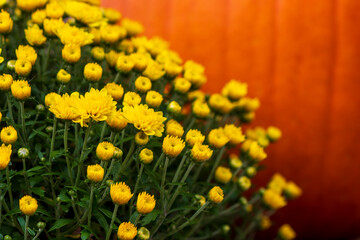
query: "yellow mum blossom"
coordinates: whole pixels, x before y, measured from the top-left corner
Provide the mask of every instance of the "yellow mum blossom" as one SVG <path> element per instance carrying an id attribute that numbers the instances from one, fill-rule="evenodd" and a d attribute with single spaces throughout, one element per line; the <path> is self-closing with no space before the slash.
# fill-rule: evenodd
<path id="1" fill-rule="evenodd" d="M 265 230 L 271 227 L 272 224 L 270 218 L 267 216 L 262 216 L 260 220 L 260 228 L 261 230 Z"/>
<path id="2" fill-rule="evenodd" d="M 200 100 L 198 101 L 204 102 L 205 100 L 205 93 L 200 90 L 194 90 L 196 91 L 192 91 L 188 93 L 188 99 L 191 101 Z"/>
<path id="3" fill-rule="evenodd" d="M 287 182 L 284 190 L 286 195 L 291 199 L 293 199 L 297 198 L 302 195 L 302 189 L 293 182 L 292 181 L 288 181 L 290 182 Z"/>
<path id="4" fill-rule="evenodd" d="M 126 33 L 126 29 L 120 26 L 116 25 L 106 24 L 107 25 L 102 25 L 100 28 L 100 32 L 101 38 L 104 42 L 109 43 L 114 43 L 125 37 L 127 32 Z"/>
<path id="5" fill-rule="evenodd" d="M 201 87 L 202 85 L 206 83 L 207 79 L 204 73 L 200 73 L 195 70 L 190 68 L 191 69 L 185 69 L 184 74 L 184 78 L 190 81 L 193 86 L 197 88 Z"/>
<path id="6" fill-rule="evenodd" d="M 0 17 L 0 34 L 5 34 L 11 32 L 13 27 L 13 21 L 10 16 L 10 14 L 2 9 L 1 8 Z"/>
<path id="7" fill-rule="evenodd" d="M 237 127 L 233 124 L 226 124 L 224 128 L 224 132 L 227 136 L 229 138 L 229 142 L 233 145 L 236 145 L 244 141 L 245 140 L 245 136 L 242 133 L 241 127 Z"/>
<path id="8" fill-rule="evenodd" d="M 42 25 L 44 21 L 46 18 L 46 14 L 45 10 L 37 10 L 33 12 L 31 16 L 32 21 L 36 24 Z"/>
<path id="9" fill-rule="evenodd" d="M 7 74 L 2 74 L 4 75 L 0 75 L 0 90 L 5 91 L 9 90 L 13 81 L 13 79 L 11 75 Z"/>
<path id="10" fill-rule="evenodd" d="M 104 14 L 105 18 L 107 18 L 109 22 L 114 23 L 118 21 L 121 17 L 122 16 L 120 12 L 114 9 L 110 8 L 106 8 L 105 10 L 104 8 Z"/>
<path id="11" fill-rule="evenodd" d="M 144 133 L 144 132 L 141 131 L 139 132 L 135 135 L 135 142 L 136 144 L 141 146 L 146 145 L 149 141 L 149 136 Z"/>
<path id="12" fill-rule="evenodd" d="M 180 123 L 173 119 L 170 119 L 166 124 L 166 131 L 167 135 L 176 136 L 181 138 L 184 133 L 184 129 L 182 125 Z"/>
<path id="13" fill-rule="evenodd" d="M 186 143 L 190 146 L 194 146 L 197 143 L 202 144 L 204 142 L 205 138 L 205 137 L 199 130 L 195 129 L 190 129 L 187 133 L 185 139 Z"/>
<path id="14" fill-rule="evenodd" d="M 254 141 L 252 142 L 251 142 L 248 153 L 250 157 L 254 159 L 255 160 L 260 161 L 264 160 L 267 156 L 267 155 L 264 150 L 258 143 L 259 142 Z"/>
<path id="15" fill-rule="evenodd" d="M 112 67 L 114 67 L 117 63 L 118 58 L 123 55 L 121 55 L 121 54 L 113 50 L 110 50 L 109 52 L 105 54 L 105 58 L 108 64 Z"/>
<path id="16" fill-rule="evenodd" d="M 260 106 L 260 102 L 258 98 L 253 98 L 243 97 L 235 103 L 235 107 L 238 109 L 242 110 L 243 109 L 249 112 L 251 112 L 257 110 Z"/>
<path id="17" fill-rule="evenodd" d="M 66 84 L 67 83 L 71 80 L 71 76 L 66 70 L 62 69 L 60 69 L 57 74 L 57 80 L 62 83 Z"/>
<path id="18" fill-rule="evenodd" d="M 242 161 L 240 160 L 238 156 L 234 154 L 230 154 L 229 158 L 230 162 L 229 162 L 231 167 L 235 168 L 236 169 L 237 169 L 243 165 Z"/>
<path id="19" fill-rule="evenodd" d="M 48 3 L 45 8 L 46 16 L 50 18 L 54 18 L 56 19 L 61 18 L 64 14 L 64 10 L 61 4 L 57 1 L 53 1 L 49 3 Z"/>
<path id="20" fill-rule="evenodd" d="M 0 147 L 0 170 L 4 170 L 8 165 L 9 164 L 12 151 L 12 147 L 11 144 L 8 144 L 7 146 L 3 143 Z"/>
<path id="21" fill-rule="evenodd" d="M 85 79 L 89 81 L 90 82 L 96 82 L 100 80 L 102 76 L 102 71 L 103 73 L 102 67 L 97 63 L 87 63 L 84 68 L 84 75 Z"/>
<path id="22" fill-rule="evenodd" d="M 139 37 L 135 37 L 131 38 L 131 40 L 134 46 L 137 50 L 144 48 L 145 48 L 146 44 L 147 44 L 148 40 L 146 36 L 143 36 Z"/>
<path id="23" fill-rule="evenodd" d="M 167 109 L 167 111 L 172 114 L 180 114 L 182 109 L 181 105 L 177 102 L 176 101 L 172 101 L 168 104 Z"/>
<path id="24" fill-rule="evenodd" d="M 104 48 L 96 46 L 97 47 L 93 47 L 91 51 L 91 54 L 93 58 L 97 61 L 102 61 L 104 59 L 105 55 L 105 53 Z"/>
<path id="25" fill-rule="evenodd" d="M 220 148 L 222 147 L 229 142 L 229 139 L 225 133 L 223 128 L 216 128 L 218 129 L 213 129 L 209 132 L 208 136 L 208 140 L 211 146 L 213 146 L 216 148 Z"/>
<path id="26" fill-rule="evenodd" d="M 17 0 L 17 7 L 21 9 L 21 10 L 28 11 L 32 11 L 36 9 L 37 8 L 43 7 L 46 4 L 47 0 Z"/>
<path id="27" fill-rule="evenodd" d="M 122 222 L 119 227 L 118 230 L 117 235 L 120 240 L 131 240 L 135 238 L 137 234 L 138 234 L 137 229 L 131 222 Z"/>
<path id="28" fill-rule="evenodd" d="M 101 42 L 101 38 L 100 29 L 96 27 L 92 27 L 94 28 L 90 28 L 89 33 L 93 35 L 94 36 L 93 41 L 93 43 L 98 44 L 102 43 Z M 110 51 L 112 51 L 111 49 Z"/>
<path id="29" fill-rule="evenodd" d="M 127 39 L 122 39 L 118 44 L 117 48 L 118 50 L 126 53 L 127 54 L 133 53 L 135 49 L 131 40 Z"/>
<path id="30" fill-rule="evenodd" d="M 150 90 L 152 86 L 151 80 L 148 78 L 143 76 L 139 76 L 135 81 L 135 86 L 136 90 L 137 90 L 142 93 L 144 93 Z"/>
<path id="31" fill-rule="evenodd" d="M 215 175 L 215 179 L 219 182 L 224 184 L 228 183 L 231 179 L 232 178 L 232 174 L 229 168 L 221 166 L 220 166 L 216 168 Z"/>
<path id="32" fill-rule="evenodd" d="M 277 173 L 273 175 L 270 182 L 268 184 L 268 188 L 274 191 L 279 194 L 283 194 L 282 193 L 285 188 L 287 184 L 287 182 L 286 180 L 281 174 Z"/>
<path id="33" fill-rule="evenodd" d="M 84 96 L 82 95 L 78 98 L 74 99 L 72 105 L 75 110 L 75 112 L 80 116 L 72 121 L 78 123 L 83 127 L 87 125 L 90 120 L 99 121 L 105 121 L 109 117 L 115 113 L 116 109 L 116 103 L 111 96 L 107 94 L 107 92 L 104 88 L 100 91 L 96 89 L 91 88 L 90 92 L 86 92 Z"/>
<path id="34" fill-rule="evenodd" d="M 74 44 L 82 47 L 83 46 L 90 44 L 93 42 L 94 35 L 84 31 L 83 29 L 73 26 L 67 23 L 60 27 L 55 30 L 55 34 L 56 34 L 64 45 L 69 44 Z M 81 9 L 79 10 L 83 11 L 85 10 Z"/>
<path id="35" fill-rule="evenodd" d="M 30 73 L 32 69 L 32 65 L 31 64 L 28 60 L 24 59 L 17 59 L 15 63 L 15 71 L 18 75 L 22 76 L 26 76 Z"/>
<path id="36" fill-rule="evenodd" d="M 143 132 L 147 135 L 154 135 L 158 137 L 161 137 L 164 130 L 164 125 L 163 123 L 166 119 L 161 111 L 157 112 L 150 108 L 146 105 L 142 105 L 128 106 L 124 106 L 123 111 L 123 115 L 128 122 L 134 125 L 134 127 Z"/>
<path id="37" fill-rule="evenodd" d="M 106 142 L 103 142 L 99 143 L 96 149 L 96 154 L 99 159 L 103 161 L 106 161 L 111 159 L 114 155 L 115 148 L 113 144 L 105 141 Z"/>
<path id="38" fill-rule="evenodd" d="M 202 65 L 191 60 L 187 60 L 189 61 L 186 61 L 184 65 L 184 69 L 185 71 L 188 70 L 192 70 L 198 73 L 204 73 L 205 69 Z"/>
<path id="39" fill-rule="evenodd" d="M 164 76 L 165 74 L 165 72 L 162 66 L 158 63 L 152 60 L 150 60 L 146 68 L 143 73 L 143 75 L 149 78 L 153 81 L 157 80 Z"/>
<path id="40" fill-rule="evenodd" d="M 242 83 L 236 80 L 231 80 L 226 84 L 222 90 L 222 95 L 231 99 L 232 100 L 237 100 L 243 97 L 247 94 L 247 85 L 246 83 Z"/>
<path id="41" fill-rule="evenodd" d="M 159 63 L 164 64 L 169 61 L 175 63 L 179 65 L 182 64 L 182 60 L 177 52 L 170 50 L 167 49 L 162 51 L 156 56 L 156 61 Z"/>
<path id="42" fill-rule="evenodd" d="M 124 91 L 124 90 L 121 84 L 117 84 L 113 82 L 111 83 L 107 83 L 104 87 L 104 89 L 106 89 L 109 95 L 110 94 L 113 98 L 113 99 L 117 101 L 121 99 L 123 97 Z"/>
<path id="43" fill-rule="evenodd" d="M 133 58 L 131 56 L 123 55 L 119 55 L 116 62 L 116 67 L 117 71 L 119 71 L 123 73 L 126 73 L 130 72 L 133 68 L 135 64 Z"/>
<path id="44" fill-rule="evenodd" d="M 167 76 L 173 78 L 180 74 L 181 73 L 183 69 L 182 66 L 178 65 L 178 64 L 171 61 L 167 61 L 164 65 L 164 69 L 166 73 Z M 190 81 L 189 83 L 191 84 Z"/>
<path id="45" fill-rule="evenodd" d="M 179 93 L 184 94 L 188 92 L 191 86 L 191 85 L 190 81 L 187 80 L 183 78 L 176 78 L 174 81 L 174 90 Z M 166 71 L 166 68 L 165 69 Z"/>
<path id="46" fill-rule="evenodd" d="M 192 105 L 192 110 L 195 116 L 199 118 L 206 118 L 208 117 L 210 113 L 210 109 L 207 103 L 200 100 L 195 100 Z"/>
<path id="47" fill-rule="evenodd" d="M 4 58 L 0 56 L 0 65 L 4 60 Z M 0 47 L 0 55 L 2 51 L 2 50 Z"/>
<path id="48" fill-rule="evenodd" d="M 30 216 L 34 214 L 38 208 L 38 204 L 36 199 L 30 196 L 27 195 L 23 197 L 19 200 L 19 207 L 22 213 L 23 213 L 28 216 Z"/>
<path id="49" fill-rule="evenodd" d="M 141 150 L 139 156 L 140 161 L 145 164 L 150 164 L 153 160 L 153 151 L 147 148 L 145 148 Z"/>
<path id="50" fill-rule="evenodd" d="M 92 181 L 97 182 L 99 182 L 103 180 L 104 174 L 104 169 L 98 164 L 94 165 L 89 165 L 87 168 L 87 178 Z"/>
<path id="51" fill-rule="evenodd" d="M 208 195 L 210 200 L 215 203 L 219 203 L 223 201 L 224 197 L 223 191 L 219 186 L 215 186 L 209 191 Z"/>
<path id="52" fill-rule="evenodd" d="M 106 119 L 106 123 L 113 129 L 119 131 L 123 129 L 127 126 L 127 120 L 125 119 L 121 110 L 119 110 L 114 113 L 114 114 L 110 116 Z"/>
<path id="53" fill-rule="evenodd" d="M 286 204 L 286 202 L 284 198 L 279 194 L 271 189 L 267 189 L 264 191 L 263 198 L 263 202 L 269 207 L 275 210 L 285 206 Z"/>
<path id="54" fill-rule="evenodd" d="M 53 19 L 45 19 L 43 22 L 43 27 L 47 35 L 53 36 L 56 35 L 56 30 L 64 26 L 65 24 L 62 18 L 57 19 L 51 18 Z"/>
<path id="55" fill-rule="evenodd" d="M 27 60 L 33 65 L 34 65 L 37 59 L 37 54 L 34 48 L 28 45 L 19 45 L 17 49 L 16 48 L 16 53 L 17 59 L 23 59 Z"/>
<path id="56" fill-rule="evenodd" d="M 128 92 L 126 93 L 125 93 L 123 101 L 123 105 L 126 106 L 135 106 L 140 104 L 141 102 L 141 98 L 137 93 L 133 92 Z"/>
<path id="57" fill-rule="evenodd" d="M 51 93 L 46 96 L 45 98 L 45 102 L 48 107 L 49 105 L 49 111 L 53 113 L 54 114 L 56 118 L 66 120 L 73 120 L 79 117 L 78 113 L 76 112 L 72 106 L 73 100 L 74 102 L 78 98 L 78 94 L 79 93 L 75 92 L 70 95 L 66 93 L 59 97 L 59 95 L 55 93 Z"/>
<path id="58" fill-rule="evenodd" d="M 90 5 L 84 2 L 80 2 L 71 0 L 67 0 L 65 1 L 64 2 L 64 9 L 67 14 L 72 17 L 81 22 L 90 26 L 98 26 L 102 23 L 104 22 L 102 10 L 99 7 Z"/>
<path id="59" fill-rule="evenodd" d="M 206 198 L 202 195 L 196 194 L 195 197 L 195 201 L 201 206 L 203 206 L 206 202 Z"/>
<path id="60" fill-rule="evenodd" d="M 216 112 L 222 114 L 226 114 L 230 112 L 233 108 L 234 105 L 231 103 L 229 99 L 219 94 L 212 94 L 210 97 L 208 102 L 211 108 Z"/>
<path id="61" fill-rule="evenodd" d="M 147 214 L 154 210 L 156 204 L 156 200 L 154 199 L 154 195 L 151 195 L 145 192 L 142 192 L 138 194 L 138 195 L 136 207 L 137 207 L 137 211 L 142 214 Z"/>
<path id="62" fill-rule="evenodd" d="M 133 195 L 131 192 L 131 191 L 130 187 L 123 182 L 119 182 L 119 183 L 112 184 L 110 187 L 110 195 L 112 200 L 115 204 L 122 205 L 127 204 L 132 197 Z"/>
<path id="63" fill-rule="evenodd" d="M 282 132 L 281 134 L 281 130 L 273 126 L 271 126 L 267 128 L 267 133 L 266 131 L 268 138 L 272 141 L 276 141 L 281 138 Z"/>
<path id="64" fill-rule="evenodd" d="M 191 155 L 194 160 L 198 162 L 202 162 L 206 161 L 210 159 L 213 153 L 213 152 L 209 147 L 208 145 L 202 145 L 201 143 L 197 142 L 197 144 L 196 142 L 191 150 Z"/>
<path id="65" fill-rule="evenodd" d="M 170 44 L 163 39 L 159 37 L 154 37 L 150 39 L 145 43 L 146 50 L 147 49 L 151 54 L 151 55 L 155 56 L 159 54 L 161 52 L 168 49 L 169 45 Z"/>
<path id="66" fill-rule="evenodd" d="M 286 240 L 291 240 L 296 238 L 296 234 L 294 230 L 293 230 L 289 224 L 284 224 L 279 228 L 278 233 L 281 238 L 281 239 Z"/>
<path id="67" fill-rule="evenodd" d="M 19 100 L 23 100 L 31 96 L 31 88 L 28 82 L 29 81 L 22 80 L 13 81 L 13 82 L 11 86 L 11 92 L 14 98 L 18 99 Z"/>
<path id="68" fill-rule="evenodd" d="M 121 23 L 121 24 L 126 30 L 128 34 L 128 35 L 133 36 L 140 34 L 144 31 L 144 29 L 141 23 L 137 21 L 131 20 L 127 18 L 124 18 Z"/>
<path id="69" fill-rule="evenodd" d="M 184 141 L 181 138 L 177 137 L 168 135 L 163 139 L 162 149 L 165 154 L 169 156 L 174 157 L 178 156 L 182 151 L 184 149 L 185 145 Z"/>
<path id="70" fill-rule="evenodd" d="M 134 69 L 140 72 L 144 71 L 146 68 L 148 64 L 149 60 L 151 57 L 146 54 L 138 53 L 134 53 L 130 55 L 134 63 Z"/>
<path id="71" fill-rule="evenodd" d="M 163 96 L 159 93 L 155 91 L 148 91 L 145 98 L 146 104 L 150 106 L 151 107 L 156 108 L 160 106 L 163 100 Z"/>
<path id="72" fill-rule="evenodd" d="M 238 184 L 241 190 L 245 191 L 249 189 L 251 186 L 251 181 L 248 177 L 244 176 L 241 176 L 238 180 Z"/>
<path id="73" fill-rule="evenodd" d="M 79 45 L 70 43 L 71 44 L 66 44 L 62 50 L 62 57 L 66 62 L 71 63 L 75 63 L 79 61 L 81 57 L 81 49 Z"/>
<path id="74" fill-rule="evenodd" d="M 245 172 L 247 176 L 252 177 L 254 177 L 255 176 L 257 172 L 257 168 L 253 166 L 249 166 L 251 167 L 246 168 Z"/>
<path id="75" fill-rule="evenodd" d="M 39 46 L 45 43 L 46 39 L 46 38 L 43 34 L 43 30 L 39 28 L 40 27 L 36 24 L 34 24 L 34 25 L 30 27 L 30 26 L 26 29 L 25 30 L 25 37 L 29 44 Z"/>
<path id="76" fill-rule="evenodd" d="M 18 138 L 17 132 L 13 126 L 10 126 L 2 128 L 0 135 L 1 137 L 1 141 L 6 144 L 12 144 L 16 142 Z"/>

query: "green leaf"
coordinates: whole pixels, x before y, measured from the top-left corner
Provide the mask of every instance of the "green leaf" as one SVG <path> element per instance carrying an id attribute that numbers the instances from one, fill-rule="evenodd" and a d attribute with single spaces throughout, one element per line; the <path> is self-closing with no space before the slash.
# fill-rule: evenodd
<path id="1" fill-rule="evenodd" d="M 4 215 L 5 217 L 8 216 L 9 216 L 21 213 L 20 209 L 19 208 L 15 208 L 11 210 L 11 211 Z"/>
<path id="2" fill-rule="evenodd" d="M 89 239 L 90 233 L 90 232 L 84 229 L 81 231 L 81 238 L 82 240 L 86 240 Z"/>
<path id="3" fill-rule="evenodd" d="M 50 137 L 45 133 L 34 129 L 31 130 L 35 133 L 30 134 L 29 139 L 33 138 L 35 135 L 38 135 L 44 138 L 45 138 L 50 141 Z"/>
<path id="4" fill-rule="evenodd" d="M 58 229 L 69 224 L 73 222 L 75 222 L 75 220 L 73 219 L 61 219 L 57 220 L 49 230 L 48 232 L 50 232 L 54 230 Z"/>
<path id="5" fill-rule="evenodd" d="M 25 229 L 25 219 L 23 217 L 19 216 L 18 215 L 17 219 L 20 225 L 23 230 Z"/>
<path id="6" fill-rule="evenodd" d="M 43 190 L 43 189 L 39 187 L 34 187 L 36 188 L 31 188 L 31 191 L 36 194 L 42 197 L 46 196 L 45 195 L 44 192 L 45 194 L 45 190 Z"/>
<path id="7" fill-rule="evenodd" d="M 31 236 L 34 236 L 35 234 L 34 230 L 33 230 L 29 227 L 28 226 L 27 230 Z"/>
<path id="8" fill-rule="evenodd" d="M 133 223 L 135 222 L 135 220 L 139 214 L 136 210 L 130 217 L 130 220 L 129 221 Z"/>
<path id="9" fill-rule="evenodd" d="M 28 173 L 31 172 L 40 170 L 44 168 L 43 166 L 37 166 L 35 167 L 34 167 L 30 169 L 27 170 Z"/>
<path id="10" fill-rule="evenodd" d="M 108 210 L 103 208 L 99 208 L 100 211 L 107 217 L 111 219 L 112 217 L 112 212 Z"/>
<path id="11" fill-rule="evenodd" d="M 100 211 L 96 211 L 95 210 L 94 215 L 99 223 L 103 228 L 106 231 L 104 232 L 108 232 L 108 223 L 103 215 Z"/>
<path id="12" fill-rule="evenodd" d="M 50 153 L 50 157 L 53 158 L 57 158 L 65 154 L 63 153 L 66 151 L 62 150 L 55 150 L 57 151 L 53 151 Z"/>
<path id="13" fill-rule="evenodd" d="M 153 211 L 146 215 L 141 221 L 142 225 L 146 225 L 155 220 L 157 217 L 161 212 L 160 210 L 153 210 Z"/>

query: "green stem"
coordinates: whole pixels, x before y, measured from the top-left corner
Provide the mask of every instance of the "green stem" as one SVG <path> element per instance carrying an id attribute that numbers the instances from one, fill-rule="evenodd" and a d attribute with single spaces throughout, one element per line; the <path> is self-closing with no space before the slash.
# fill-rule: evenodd
<path id="1" fill-rule="evenodd" d="M 91 230 L 91 224 L 92 210 L 92 206 L 94 194 L 93 195 L 94 191 L 94 183 L 91 183 L 90 198 L 89 205 L 88 220 L 88 226 Z"/>
<path id="2" fill-rule="evenodd" d="M 43 72 L 45 72 L 47 70 L 49 59 L 51 47 L 52 40 L 49 40 L 48 43 L 49 43 L 48 45 L 47 52 L 45 56 L 45 60 L 43 66 Z"/>
<path id="3" fill-rule="evenodd" d="M 114 79 L 114 83 L 117 83 L 118 79 L 119 81 L 120 76 L 120 72 L 117 72 L 117 73 Z"/>
<path id="4" fill-rule="evenodd" d="M 196 120 L 197 119 L 193 116 L 192 115 L 191 121 L 186 129 L 185 134 L 191 129 L 194 124 Z"/>
<path id="5" fill-rule="evenodd" d="M 111 161 L 110 165 L 107 171 L 105 172 L 107 172 L 100 186 L 100 187 L 103 186 L 104 182 L 105 183 L 109 176 L 113 167 L 115 162 L 115 158 L 114 157 Z"/>
<path id="6" fill-rule="evenodd" d="M 13 116 L 12 107 L 10 96 L 10 94 L 8 91 L 6 94 L 8 109 L 8 110 L 12 124 L 16 124 L 15 123 Z"/>
<path id="7" fill-rule="evenodd" d="M 44 229 L 43 228 L 39 230 L 32 240 L 36 240 L 43 231 Z"/>
<path id="8" fill-rule="evenodd" d="M 2 189 L 0 189 L 0 228 L 1 230 L 2 220 L 2 199 L 3 201 L 2 196 Z"/>
<path id="9" fill-rule="evenodd" d="M 121 172 L 125 166 L 126 166 L 128 161 L 132 155 L 135 148 L 135 142 L 136 141 L 132 140 L 130 148 L 127 155 L 122 164 L 120 169 L 118 171 L 117 175 L 115 179 L 115 182 L 119 180 L 121 175 Z"/>
<path id="10" fill-rule="evenodd" d="M 136 196 L 138 186 L 143 172 L 144 166 L 144 164 L 141 164 L 140 170 L 138 174 L 136 183 L 134 188 L 133 195 Z M 130 202 L 130 216 L 131 216 L 133 205 L 134 200 L 135 198 L 133 197 Z"/>
<path id="11" fill-rule="evenodd" d="M 26 215 L 26 219 L 24 233 L 24 240 L 27 240 L 27 231 L 28 233 L 27 229 L 29 224 L 29 217 L 30 216 Z"/>
<path id="12" fill-rule="evenodd" d="M 53 122 L 53 126 L 51 142 L 49 156 L 49 169 L 48 167 L 49 173 L 52 173 L 52 159 L 51 155 L 54 149 L 56 133 L 57 125 L 57 119 L 54 115 Z M 53 177 L 52 175 L 49 175 L 50 185 L 53 198 L 54 202 L 56 198 L 56 196 L 54 186 Z"/>
<path id="13" fill-rule="evenodd" d="M 139 212 L 135 220 L 134 224 L 135 228 L 137 224 L 140 219 L 141 215 Z"/>
<path id="14" fill-rule="evenodd" d="M 154 166 L 152 171 L 155 172 L 157 168 L 160 164 L 165 156 L 165 154 L 163 151 L 156 163 L 155 166 Z"/>
<path id="15" fill-rule="evenodd" d="M 88 127 L 85 132 L 85 135 L 82 150 L 80 156 L 78 168 L 75 184 L 75 187 L 77 187 L 80 179 L 81 172 L 83 165 L 85 151 L 88 139 L 90 134 L 91 126 L 91 122 L 90 122 Z"/>
<path id="16" fill-rule="evenodd" d="M 115 220 L 116 216 L 119 206 L 120 205 L 116 204 L 115 205 L 112 216 L 108 231 L 106 235 L 106 240 L 110 240 L 109 239 L 111 235 L 113 224 Z"/>
<path id="17" fill-rule="evenodd" d="M 164 186 L 166 177 L 167 169 L 169 163 L 169 159 L 166 155 L 165 163 L 164 167 L 163 172 L 161 183 L 161 189 L 164 189 Z"/>
<path id="18" fill-rule="evenodd" d="M 9 196 L 10 202 L 10 206 L 12 210 L 14 206 L 13 200 L 13 197 L 11 185 L 9 170 L 9 166 L 7 166 L 6 169 L 6 174 L 7 184 Z"/>
<path id="19" fill-rule="evenodd" d="M 73 196 L 71 196 L 71 200 L 72 206 L 75 216 L 78 222 L 80 220 L 79 215 L 76 208 L 75 201 Z"/>
<path id="20" fill-rule="evenodd" d="M 186 152 L 183 156 L 181 161 L 177 169 L 173 179 L 172 182 L 173 183 L 174 183 L 178 181 L 179 175 L 182 169 L 184 162 L 185 164 L 186 156 Z M 169 192 L 171 192 L 174 186 L 175 185 L 172 185 L 169 190 Z"/>
<path id="21" fill-rule="evenodd" d="M 102 142 L 105 132 L 106 128 L 106 121 L 104 121 L 102 127 L 100 138 L 99 142 Z"/>
<path id="22" fill-rule="evenodd" d="M 225 146 L 223 146 L 220 150 L 218 154 L 212 169 L 208 177 L 206 182 L 209 183 L 212 178 L 215 171 L 220 162 L 221 158 L 224 153 L 225 149 Z"/>
<path id="23" fill-rule="evenodd" d="M 25 158 L 22 158 L 23 168 L 23 172 L 25 181 L 29 195 L 32 196 L 31 188 L 30 185 L 27 175 L 26 169 L 26 165 Z"/>
<path id="24" fill-rule="evenodd" d="M 72 169 L 70 164 L 70 160 L 68 154 L 69 154 L 68 149 L 68 130 L 70 122 L 68 121 L 65 122 L 64 131 L 64 148 L 66 160 L 68 171 L 68 173 L 72 187 L 74 184 L 72 174 Z"/>
<path id="25" fill-rule="evenodd" d="M 27 144 L 27 138 L 26 134 L 25 121 L 25 114 L 24 105 L 24 101 L 19 101 L 20 109 L 21 124 L 22 128 L 22 132 L 23 138 L 25 142 L 26 146 Z"/>

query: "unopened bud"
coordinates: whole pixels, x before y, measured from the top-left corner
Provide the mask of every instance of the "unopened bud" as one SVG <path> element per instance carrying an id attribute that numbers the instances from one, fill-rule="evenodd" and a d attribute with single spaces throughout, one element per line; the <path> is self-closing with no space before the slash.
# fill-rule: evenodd
<path id="1" fill-rule="evenodd" d="M 12 240 L 12 237 L 8 235 L 5 235 L 4 238 L 4 240 Z"/>
<path id="2" fill-rule="evenodd" d="M 53 127 L 51 126 L 47 126 L 45 130 L 47 130 L 45 131 L 49 133 L 53 131 Z"/>
<path id="3" fill-rule="evenodd" d="M 9 60 L 7 63 L 7 68 L 12 71 L 14 71 L 15 67 L 16 60 Z"/>
<path id="4" fill-rule="evenodd" d="M 43 104 L 40 104 L 36 105 L 36 110 L 39 111 L 44 111 L 45 110 L 45 106 Z"/>
<path id="5" fill-rule="evenodd" d="M 113 183 L 114 185 L 114 181 L 109 179 L 110 180 L 106 180 L 106 185 L 110 187 Z"/>
<path id="6" fill-rule="evenodd" d="M 230 226 L 226 224 L 222 226 L 221 229 L 222 233 L 225 235 L 227 235 L 228 234 L 230 230 Z"/>
<path id="7" fill-rule="evenodd" d="M 29 150 L 27 148 L 23 147 L 17 150 L 19 151 L 17 153 L 20 158 L 27 158 L 29 155 Z"/>
<path id="8" fill-rule="evenodd" d="M 113 156 L 118 159 L 122 157 L 123 155 L 123 151 L 120 149 L 116 147 L 115 148 L 114 155 Z"/>
<path id="9" fill-rule="evenodd" d="M 37 224 L 37 228 L 42 229 L 44 229 L 46 227 L 46 223 L 44 222 L 38 222 Z"/>
<path id="10" fill-rule="evenodd" d="M 150 237 L 150 232 L 147 228 L 143 227 L 141 227 L 138 231 L 138 238 L 142 240 L 148 240 Z"/>

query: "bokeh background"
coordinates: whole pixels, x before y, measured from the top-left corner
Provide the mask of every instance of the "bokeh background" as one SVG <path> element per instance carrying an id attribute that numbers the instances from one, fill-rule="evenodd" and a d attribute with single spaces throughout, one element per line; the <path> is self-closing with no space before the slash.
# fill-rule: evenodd
<path id="1" fill-rule="evenodd" d="M 274 125 L 282 128 L 283 138 L 268 149 L 267 170 L 259 174 L 259 184 L 267 182 L 273 173 L 278 172 L 299 184 L 304 190 L 303 196 L 279 211 L 274 221 L 279 224 L 286 222 L 290 223 L 298 233 L 299 239 L 353 239 L 360 236 L 360 66 L 360 0 L 102 0 L 102 6 L 116 8 L 126 17 L 142 22 L 147 36 L 160 36 L 169 41 L 172 49 L 177 51 L 183 59 L 197 61 L 205 66 L 208 81 L 203 89 L 208 92 L 218 92 L 226 82 L 232 78 L 249 83 L 249 96 L 260 98 L 262 106 L 257 112 L 255 124 L 263 126 Z M 266 235 L 262 235 L 261 239 L 270 239 Z"/>

